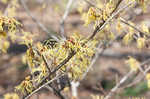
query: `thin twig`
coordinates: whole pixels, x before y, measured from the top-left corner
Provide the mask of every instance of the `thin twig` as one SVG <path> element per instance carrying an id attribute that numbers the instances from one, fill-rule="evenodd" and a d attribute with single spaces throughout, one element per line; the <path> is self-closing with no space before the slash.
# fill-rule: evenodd
<path id="1" fill-rule="evenodd" d="M 23 1 L 25 0 L 20 0 L 21 3 L 23 7 L 27 13 L 32 19 L 42 30 L 48 34 L 50 35 L 48 36 L 50 36 L 57 41 L 59 41 L 59 40 L 56 36 L 52 35 L 52 32 L 51 34 L 43 24 L 39 22 L 40 21 L 36 19 L 32 14 L 28 8 L 25 2 Z"/>
<path id="2" fill-rule="evenodd" d="M 111 90 L 108 94 L 104 99 L 109 99 L 117 90 L 126 80 L 127 82 L 127 80 L 131 75 L 132 74 L 135 72 L 131 70 L 131 71 L 126 74 L 120 81 L 121 82 L 117 83 L 115 87 L 111 89 Z M 140 66 L 142 66 L 150 62 L 150 58 L 149 60 L 143 62 Z M 149 66 L 149 68 L 150 68 L 150 67 Z M 148 70 L 149 70 L 149 69 L 148 68 Z"/>
<path id="3" fill-rule="evenodd" d="M 50 74 L 51 72 L 51 70 L 48 64 L 47 60 L 44 55 L 41 55 L 44 62 L 49 72 Z"/>
<path id="4" fill-rule="evenodd" d="M 112 19 L 125 9 L 132 4 L 136 2 L 134 1 L 129 2 L 128 4 L 121 8 L 110 16 L 106 21 L 103 22 L 105 23 L 100 23 L 100 25 L 98 25 L 92 34 L 89 38 L 89 40 L 93 38 L 96 34 L 97 33 L 103 29 Z"/>
<path id="5" fill-rule="evenodd" d="M 65 60 L 62 61 L 50 74 L 51 76 L 53 74 L 63 66 L 77 53 L 73 51 L 72 51 Z"/>
<path id="6" fill-rule="evenodd" d="M 121 79 L 119 83 L 117 83 L 117 84 L 114 88 L 113 87 L 109 93 L 104 99 L 109 99 L 113 94 L 114 93 L 115 93 L 118 88 L 131 76 L 131 73 L 132 75 L 134 71 L 131 71 L 129 72 Z"/>
<path id="7" fill-rule="evenodd" d="M 89 71 L 90 70 L 100 55 L 101 56 L 107 47 L 104 47 L 104 48 L 103 47 L 101 51 L 97 51 L 95 54 L 94 58 L 92 60 L 91 64 L 89 66 L 83 75 L 81 80 L 83 80 L 86 76 Z M 115 8 L 112 12 L 111 14 L 112 14 L 112 16 L 113 16 L 113 13 L 116 11 L 120 4 L 120 5 L 122 0 L 119 0 Z M 117 38 L 120 37 L 120 35 L 118 36 L 115 39 L 110 42 L 109 43 L 108 45 L 111 45 Z M 109 21 L 107 21 L 103 23 L 100 28 L 103 29 L 103 28 L 101 28 L 101 27 L 105 27 L 106 25 L 104 25 L 105 23 L 107 24 Z M 97 49 L 100 49 L 101 46 L 101 43 L 99 43 Z M 95 35 L 93 35 L 89 38 L 92 39 Z M 110 18 L 112 19 L 113 17 L 110 17 L 108 20 L 110 20 Z M 116 14 L 115 15 L 119 14 L 120 11 Z M 95 29 L 95 31 L 94 32 L 98 30 Z M 93 34 L 96 34 L 96 33 L 93 33 Z M 85 2 L 86 0 L 84 0 Z M 92 4 L 90 3 L 90 4 Z M 94 5 L 93 5 L 94 6 Z M 107 23 L 106 22 L 107 22 Z"/>
<path id="8" fill-rule="evenodd" d="M 58 79 L 64 75 L 59 75 L 57 76 L 51 80 L 47 82 L 32 92 L 28 95 L 23 98 L 26 99 L 27 99 L 35 93 L 44 87 L 53 82 L 53 81 Z"/>
<path id="9" fill-rule="evenodd" d="M 94 59 L 93 57 L 92 61 L 85 72 L 84 73 L 81 79 L 82 81 L 84 79 L 89 71 L 90 69 L 91 71 L 91 69 L 98 58 L 100 53 L 103 52 L 103 48 L 102 50 L 98 50 L 95 54 Z M 98 49 L 100 49 L 101 45 L 101 44 L 100 42 L 97 48 Z"/>
<path id="10" fill-rule="evenodd" d="M 120 17 L 120 21 L 125 24 L 132 28 L 138 32 L 147 36 L 149 36 L 147 33 L 143 32 L 136 27 L 132 25 L 128 22 L 126 22 L 128 21 Z"/>
<path id="11" fill-rule="evenodd" d="M 60 91 L 59 91 L 55 88 L 49 84 L 50 85 L 45 86 L 49 91 L 53 91 L 56 95 L 60 97 L 60 99 L 65 99 L 65 98 L 61 93 Z"/>
<path id="12" fill-rule="evenodd" d="M 46 58 L 45 59 L 45 55 L 41 53 L 37 48 L 36 50 L 39 56 L 41 56 L 47 69 L 48 69 L 49 73 L 51 73 L 51 70 Z"/>
<path id="13" fill-rule="evenodd" d="M 32 95 L 36 92 L 45 86 L 45 84 L 47 85 L 47 83 L 49 84 L 48 82 L 50 82 L 51 81 L 52 82 L 51 80 L 50 81 L 48 81 L 47 83 L 43 84 L 43 81 L 45 81 L 51 75 L 54 74 L 57 70 L 59 70 L 62 66 L 64 66 L 64 64 L 66 64 L 77 52 L 74 52 L 74 51 L 71 54 L 69 54 L 69 56 L 57 66 L 57 68 L 56 68 L 49 75 L 44 78 L 41 83 L 39 83 L 37 89 L 36 89 L 33 92 L 26 96 L 26 97 L 29 97 Z M 115 13 L 101 27 L 98 27 L 98 29 L 96 30 L 96 33 L 100 31 L 108 24 L 111 19 L 114 18 L 119 13 L 124 10 L 123 9 L 124 9 L 133 3 L 133 2 L 131 2 L 120 10 L 119 10 Z M 92 36 L 92 39 L 95 35 Z M 22 2 L 23 0 L 21 0 Z M 42 85 L 41 87 L 40 85 Z M 27 99 L 27 98 L 24 98 Z M 95 33 L 95 32 L 94 33 Z M 40 87 L 39 86 L 40 86 Z"/>
<path id="14" fill-rule="evenodd" d="M 94 4 L 87 0 L 84 0 L 85 2 L 91 6 L 96 8 L 100 10 L 102 13 L 103 10 L 102 9 L 98 7 Z"/>
<path id="15" fill-rule="evenodd" d="M 65 38 L 65 32 L 64 34 L 65 30 L 64 32 L 64 26 L 65 20 L 67 17 L 69 13 L 71 6 L 72 5 L 74 0 L 68 0 L 67 6 L 66 7 L 65 12 L 60 22 L 60 33 L 61 37 Z"/>
<path id="16" fill-rule="evenodd" d="M 97 48 L 98 50 L 95 54 L 94 59 L 93 57 L 92 61 L 83 75 L 81 79 L 82 81 L 86 76 L 87 74 L 91 69 L 95 63 L 98 58 L 103 55 L 104 52 L 108 47 L 104 47 L 100 50 L 99 50 L 101 47 L 101 43 L 99 43 Z M 124 34 L 119 34 L 121 35 L 116 36 L 117 37 L 113 40 L 109 42 L 108 41 L 108 46 L 110 47 L 113 43 L 114 41 L 118 39 L 118 38 L 122 35 Z"/>
<path id="17" fill-rule="evenodd" d="M 40 90 L 41 86 L 45 85 L 45 84 L 43 84 L 46 81 L 46 79 L 48 79 L 50 77 L 50 75 L 53 75 L 56 71 L 59 70 L 61 67 L 64 66 L 64 64 L 66 64 L 76 54 L 74 51 L 72 51 L 73 52 L 68 55 L 68 57 L 65 59 L 58 66 L 56 66 L 56 68 L 53 71 L 51 71 L 51 73 L 48 74 L 45 78 L 42 79 L 42 81 L 37 86 L 34 90 L 33 92 L 25 96 L 25 97 L 29 97 L 34 94 L 34 93 L 37 92 L 38 90 Z M 25 98 L 25 99 L 28 99 L 28 98 Z M 50 80 L 51 81 L 51 80 Z M 49 82 L 49 81 L 48 81 Z M 49 83 L 48 84 L 49 84 Z M 46 84 L 47 85 L 47 84 Z M 43 87 L 42 87 L 43 88 Z"/>
<path id="18" fill-rule="evenodd" d="M 3 14 L 5 16 L 9 15 L 8 14 L 8 8 L 10 8 L 11 4 L 12 3 L 9 3 L 6 8 Z"/>
<path id="19" fill-rule="evenodd" d="M 130 87 L 135 85 L 145 78 L 144 76 L 145 76 L 150 69 L 150 65 L 144 72 L 145 75 L 143 75 L 138 79 L 132 83 L 131 83 L 124 87 L 122 89 Z M 150 61 L 150 59 L 147 59 L 144 64 L 144 65 L 149 63 Z"/>

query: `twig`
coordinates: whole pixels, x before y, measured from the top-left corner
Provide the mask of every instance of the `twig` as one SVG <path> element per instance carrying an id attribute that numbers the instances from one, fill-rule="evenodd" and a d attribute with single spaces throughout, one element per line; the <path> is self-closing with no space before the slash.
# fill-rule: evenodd
<path id="1" fill-rule="evenodd" d="M 59 41 L 59 40 L 56 36 L 52 35 L 52 32 L 51 34 L 43 24 L 39 22 L 40 21 L 36 19 L 32 14 L 28 8 L 25 2 L 23 1 L 25 0 L 20 0 L 21 3 L 23 7 L 27 13 L 32 19 L 42 30 L 48 34 L 54 39 L 57 41 Z"/>
<path id="2" fill-rule="evenodd" d="M 91 6 L 96 8 L 100 10 L 102 13 L 103 10 L 102 9 L 98 7 L 94 4 L 87 0 L 84 0 L 85 2 Z"/>
<path id="3" fill-rule="evenodd" d="M 49 72 L 50 74 L 51 72 L 51 70 L 48 64 L 47 60 L 44 55 L 41 55 L 44 62 Z"/>
<path id="4" fill-rule="evenodd" d="M 11 4 L 12 3 L 9 3 L 6 8 L 3 14 L 5 16 L 9 15 L 8 14 L 8 8 L 10 8 Z"/>
<path id="5" fill-rule="evenodd" d="M 133 75 L 134 71 L 131 71 L 129 72 L 121 79 L 119 83 L 117 83 L 117 85 L 113 88 L 111 90 L 108 94 L 104 99 L 109 99 L 113 94 L 114 93 L 115 93 L 120 86 L 131 76 L 132 73 Z M 150 59 L 146 61 L 141 64 L 140 66 L 142 66 L 150 62 Z M 150 69 L 150 66 L 149 69 L 147 71 Z"/>
<path id="6" fill-rule="evenodd" d="M 41 56 L 47 69 L 48 69 L 49 73 L 51 73 L 51 70 L 46 58 L 45 59 L 45 55 L 41 53 L 37 48 L 36 50 L 39 56 Z"/>
<path id="7" fill-rule="evenodd" d="M 103 99 L 109 99 L 113 94 L 114 93 L 115 93 L 118 88 L 129 78 L 134 71 L 131 71 L 127 73 L 120 81 L 114 88 L 112 88 L 108 95 Z"/>
<path id="8" fill-rule="evenodd" d="M 63 75 L 59 75 L 54 78 L 51 80 L 47 82 L 38 88 L 28 95 L 23 98 L 26 99 L 27 99 L 35 93 L 44 87 L 53 82 L 53 81 L 58 79 L 64 75 L 63 73 Z"/>
<path id="9" fill-rule="evenodd" d="M 49 76 L 53 74 L 63 66 L 65 65 L 63 64 L 65 64 L 78 52 L 71 51 L 73 52 L 69 54 L 67 58 L 58 65 L 50 74 L 43 79 L 41 83 L 38 84 L 37 89 L 36 88 L 33 92 L 26 96 L 27 97 L 29 97 L 36 92 L 45 86 L 45 84 L 46 84 L 46 86 L 49 81 L 47 83 L 44 84 L 43 84 L 43 80 L 44 82 Z M 112 15 L 102 26 L 97 28 L 97 30 L 93 33 L 96 33 L 100 31 L 108 24 L 110 20 L 116 16 L 116 15 L 122 11 L 124 10 L 122 9 L 124 9 L 133 3 L 134 2 L 130 2 L 130 3 L 121 9 L 116 12 L 117 13 L 112 14 Z M 91 40 L 94 36 L 96 35 L 92 35 L 92 36 Z M 41 87 L 38 86 L 42 85 Z M 103 51 L 105 49 L 104 47 Z M 51 82 L 53 81 L 51 80 L 50 80 Z M 24 0 L 20 0 L 22 1 Z M 27 99 L 26 97 L 25 99 Z"/>
<path id="10" fill-rule="evenodd" d="M 116 5 L 112 12 L 110 13 L 112 14 L 116 11 L 123 0 L 119 0 Z"/>
<path id="11" fill-rule="evenodd" d="M 138 32 L 147 36 L 149 36 L 147 33 L 143 32 L 136 27 L 132 25 L 128 22 L 126 22 L 128 21 L 120 17 L 120 21 L 125 24 L 132 28 Z"/>
<path id="12" fill-rule="evenodd" d="M 72 5 L 74 0 L 68 0 L 67 6 L 66 7 L 65 12 L 60 22 L 60 33 L 61 37 L 65 38 L 64 28 L 64 24 L 65 20 L 67 17 L 69 13 L 71 6 Z"/>
<path id="13" fill-rule="evenodd" d="M 130 87 L 135 85 L 145 78 L 144 76 L 145 76 L 150 69 L 150 65 L 144 72 L 145 75 L 144 75 L 132 83 L 131 83 L 128 85 L 122 88 L 122 89 Z M 144 64 L 144 65 L 149 63 L 150 61 L 150 59 L 147 59 L 145 63 Z"/>
<path id="14" fill-rule="evenodd" d="M 84 79 L 89 71 L 93 66 L 98 58 L 103 55 L 104 51 L 109 47 L 103 47 L 102 49 L 97 51 L 95 54 L 94 59 L 93 57 L 92 61 L 83 75 L 81 79 L 82 81 Z M 108 43 L 109 46 L 111 46 L 115 40 L 117 40 L 120 36 L 121 35 L 122 35 L 121 33 L 120 35 L 116 36 L 116 38 Z M 101 43 L 99 43 L 97 49 L 100 49 L 101 47 Z"/>
<path id="15" fill-rule="evenodd" d="M 46 86 L 47 89 L 54 92 L 56 95 L 60 97 L 60 99 L 65 99 L 65 98 L 61 93 L 60 91 L 56 91 L 58 90 L 52 86 L 50 84 Z"/>
<path id="16" fill-rule="evenodd" d="M 93 58 L 91 63 L 89 67 L 87 69 L 83 75 L 81 80 L 83 80 L 86 76 L 89 71 L 92 67 L 98 58 L 98 57 L 102 55 L 106 48 L 105 46 L 104 49 L 103 47 L 101 51 L 97 51 L 95 54 L 94 58 Z M 99 26 L 98 27 L 100 30 L 101 28 L 101 30 L 107 25 L 104 25 L 110 22 L 108 20 L 111 20 L 113 17 L 112 18 L 111 16 L 107 21 L 103 23 L 102 22 L 102 26 L 101 24 L 100 27 L 101 25 L 100 29 Z M 117 9 L 119 6 L 122 0 L 119 0 L 115 8 L 112 12 L 111 15 L 112 13 L 112 16 L 113 16 L 113 14 Z M 93 35 L 97 33 L 95 32 L 98 32 L 98 29 L 95 29 L 94 33 L 92 35 L 89 39 L 91 39 L 96 35 Z M 118 36 L 113 40 L 111 42 L 110 41 L 108 45 L 109 45 L 113 44 L 111 43 L 114 42 L 114 40 L 115 40 L 121 35 Z M 101 45 L 101 43 L 99 43 L 97 49 L 100 49 Z M 115 17 L 115 15 L 119 14 L 120 11 L 117 12 L 119 13 L 114 14 L 114 17 Z M 87 0 L 83 0 L 85 1 Z M 126 8 L 125 6 L 124 8 Z M 94 6 L 94 5 L 93 4 L 93 6 Z M 121 11 L 122 11 L 122 10 L 121 9 Z M 102 28 L 101 27 L 104 27 Z"/>
<path id="17" fill-rule="evenodd" d="M 98 50 L 95 54 L 94 58 L 93 58 L 91 63 L 88 67 L 86 71 L 84 73 L 81 79 L 82 81 L 86 76 L 87 74 L 94 64 L 98 58 L 100 53 L 104 52 L 103 51 L 103 48 L 102 50 Z M 101 44 L 100 42 L 97 48 L 98 49 L 100 49 L 101 45 Z"/>
<path id="18" fill-rule="evenodd" d="M 76 53 L 77 52 L 72 51 L 65 60 L 62 61 L 50 74 L 51 75 L 54 73 L 67 63 Z"/>
<path id="19" fill-rule="evenodd" d="M 42 81 L 37 86 L 34 91 L 28 95 L 27 95 L 25 97 L 29 97 L 34 94 L 34 93 L 37 92 L 38 90 L 40 90 L 41 87 L 40 87 L 42 85 L 42 86 L 45 85 L 45 84 L 43 84 L 46 79 L 48 79 L 50 77 L 50 75 L 53 75 L 57 70 L 59 70 L 62 66 L 64 66 L 64 64 L 66 64 L 76 54 L 74 51 L 72 51 L 73 52 L 68 55 L 68 57 L 62 61 L 58 66 L 56 66 L 56 68 L 53 71 L 51 71 L 51 73 L 48 74 L 45 78 L 42 79 Z M 25 98 L 25 99 L 28 99 L 28 98 Z M 42 88 L 44 88 L 42 87 Z M 51 80 L 50 80 L 51 81 Z M 53 80 L 54 81 L 54 80 Z M 49 82 L 49 81 L 48 81 Z M 48 83 L 49 84 L 49 83 Z M 46 84 L 47 85 L 47 84 Z"/>
<path id="20" fill-rule="evenodd" d="M 129 2 L 128 4 L 121 8 L 110 16 L 107 20 L 102 23 L 99 24 L 101 25 L 98 25 L 92 34 L 89 38 L 89 40 L 93 38 L 96 34 L 98 32 L 102 30 L 112 19 L 125 9 L 132 4 L 136 2 L 134 1 Z"/>

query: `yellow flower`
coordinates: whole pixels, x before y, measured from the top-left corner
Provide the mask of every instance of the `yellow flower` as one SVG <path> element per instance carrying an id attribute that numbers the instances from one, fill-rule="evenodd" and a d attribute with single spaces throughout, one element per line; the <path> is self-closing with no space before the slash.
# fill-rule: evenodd
<path id="1" fill-rule="evenodd" d="M 89 10 L 86 16 L 87 17 L 86 20 L 85 24 L 86 26 L 92 22 L 96 22 L 94 21 L 99 20 L 101 19 L 101 15 L 96 12 L 96 8 L 92 7 L 90 8 L 89 9 Z"/>
<path id="2" fill-rule="evenodd" d="M 19 96 L 15 93 L 8 93 L 4 95 L 4 99 L 19 99 Z"/>
<path id="3" fill-rule="evenodd" d="M 145 40 L 146 42 L 145 38 L 138 38 L 137 41 L 137 47 L 141 49 L 142 48 L 145 46 Z"/>
<path id="4" fill-rule="evenodd" d="M 133 38 L 132 35 L 133 37 L 133 33 L 128 33 L 124 36 L 123 41 L 125 45 L 129 44 L 129 42 L 131 42 Z"/>
<path id="5" fill-rule="evenodd" d="M 150 80 L 150 73 L 147 73 L 146 75 L 146 79 L 149 80 Z"/>
<path id="6" fill-rule="evenodd" d="M 140 66 L 140 64 L 137 60 L 132 57 L 128 57 L 130 58 L 126 61 L 129 66 L 130 66 L 131 70 L 136 71 L 137 71 L 139 66 Z"/>

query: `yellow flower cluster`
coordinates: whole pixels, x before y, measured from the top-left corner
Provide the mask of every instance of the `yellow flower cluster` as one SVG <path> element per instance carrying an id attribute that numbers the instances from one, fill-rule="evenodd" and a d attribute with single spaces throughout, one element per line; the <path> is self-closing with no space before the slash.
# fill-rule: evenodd
<path id="1" fill-rule="evenodd" d="M 31 78 L 29 75 L 28 77 L 26 77 L 24 81 L 21 82 L 21 84 L 15 87 L 16 91 L 19 91 L 24 94 L 27 93 L 31 93 L 33 89 L 34 88 L 32 83 Z"/>
<path id="2" fill-rule="evenodd" d="M 150 73 L 148 73 L 146 74 L 147 84 L 148 88 L 150 88 Z"/>
<path id="3" fill-rule="evenodd" d="M 129 57 L 129 58 L 126 62 L 130 67 L 132 71 L 137 71 L 140 65 L 140 64 L 137 60 L 132 57 Z"/>
<path id="4" fill-rule="evenodd" d="M 137 48 L 141 49 L 145 47 L 147 43 L 148 38 L 147 38 L 150 34 L 148 27 L 144 24 L 142 24 L 141 28 L 142 26 L 142 31 L 141 32 L 137 31 L 132 27 L 129 27 L 128 31 L 126 32 L 128 32 L 123 38 L 123 42 L 126 46 L 127 45 L 131 43 L 131 41 L 135 40 L 137 44 Z M 134 26 L 136 25 L 131 22 L 129 22 L 130 25 Z"/>
<path id="5" fill-rule="evenodd" d="M 1 16 L 0 19 L 0 50 L 2 50 L 2 52 L 6 52 L 6 51 L 9 46 L 9 41 L 7 40 L 8 38 L 9 37 L 13 42 L 16 38 L 15 39 L 16 35 L 15 33 L 16 33 L 18 29 L 16 28 L 18 28 L 22 25 L 20 23 L 13 18 L 5 17 Z"/>
<path id="6" fill-rule="evenodd" d="M 91 95 L 92 97 L 92 99 L 104 99 L 104 96 L 95 95 Z"/>
<path id="7" fill-rule="evenodd" d="M 89 10 L 85 19 L 87 19 L 85 21 L 85 25 L 87 25 L 91 23 L 91 22 L 95 22 L 96 21 L 101 20 L 102 17 L 100 13 L 97 12 L 98 9 L 97 9 L 93 7 L 92 7 L 90 8 L 89 9 Z"/>
<path id="8" fill-rule="evenodd" d="M 97 8 L 93 7 L 90 7 L 86 15 L 84 12 L 83 17 L 84 22 L 85 20 L 85 25 L 87 25 L 91 23 L 92 22 L 94 22 L 96 24 L 100 21 L 104 21 L 108 19 L 108 18 L 112 12 L 114 10 L 116 1 L 112 0 L 108 0 L 110 1 L 104 4 L 103 2 L 101 6 L 101 3 L 102 2 L 96 1 L 100 3 L 97 3 L 100 4 L 100 6 L 98 5 Z"/>
<path id="9" fill-rule="evenodd" d="M 4 95 L 4 99 L 19 99 L 19 96 L 15 93 L 8 93 Z"/>
<path id="10" fill-rule="evenodd" d="M 57 42 L 49 40 L 45 41 L 44 44 L 40 43 L 35 44 L 35 46 L 31 46 L 32 44 L 29 47 L 26 53 L 26 55 L 25 57 L 31 71 L 31 73 L 34 77 L 33 76 L 31 80 L 27 80 L 27 79 L 20 84 L 17 88 L 19 91 L 20 89 L 22 93 L 25 93 L 24 89 L 25 90 L 28 92 L 31 92 L 33 87 L 32 82 L 37 83 L 37 84 L 41 82 L 43 78 L 49 74 L 49 68 L 51 71 L 53 70 L 63 61 L 72 53 L 70 52 L 76 52 L 76 54 L 64 65 L 58 70 L 60 74 L 61 73 L 68 71 L 68 74 L 71 80 L 79 80 L 82 76 L 82 75 L 86 70 L 95 52 L 95 48 L 97 43 L 95 40 L 88 41 L 83 37 L 77 33 L 74 33 L 73 36 L 70 37 L 66 40 L 60 40 L 60 42 Z M 52 75 L 50 75 L 50 79 L 51 79 L 57 74 L 55 73 Z"/>

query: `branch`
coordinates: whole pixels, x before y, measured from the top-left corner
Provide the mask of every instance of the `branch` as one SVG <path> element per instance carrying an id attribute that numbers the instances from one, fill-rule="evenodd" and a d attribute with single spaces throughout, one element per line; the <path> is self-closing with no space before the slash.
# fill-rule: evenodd
<path id="1" fill-rule="evenodd" d="M 12 3 L 9 3 L 6 8 L 3 14 L 5 16 L 9 15 L 8 14 L 8 8 L 10 8 L 11 4 Z"/>
<path id="2" fill-rule="evenodd" d="M 38 26 L 45 32 L 51 36 L 51 37 L 57 41 L 59 41 L 57 37 L 53 35 L 52 36 L 52 32 L 51 34 L 43 24 L 39 22 L 40 21 L 36 19 L 32 14 L 28 8 L 25 2 L 23 1 L 25 0 L 20 0 L 21 3 L 23 7 L 27 13 Z"/>
<path id="3" fill-rule="evenodd" d="M 122 88 L 122 89 L 130 87 L 135 85 L 145 78 L 144 76 L 145 76 L 150 69 L 150 65 L 144 72 L 145 75 L 142 76 L 138 79 L 132 83 L 131 83 L 128 85 Z M 149 60 L 148 58 L 147 63 L 145 63 L 146 65 L 149 61 L 150 63 L 150 58 Z"/>
<path id="4" fill-rule="evenodd" d="M 66 19 L 68 15 L 72 4 L 74 0 L 68 0 L 67 6 L 66 7 L 65 12 L 60 22 L 60 33 L 63 38 L 65 38 L 64 27 L 65 19 Z"/>
<path id="5" fill-rule="evenodd" d="M 133 75 L 134 71 L 131 71 L 129 72 L 121 79 L 119 83 L 117 83 L 115 87 L 111 89 L 111 90 L 108 94 L 104 99 L 109 99 L 113 94 L 114 93 L 115 93 L 120 86 L 126 81 L 127 81 L 127 80 L 131 75 L 132 73 Z M 141 66 L 142 66 L 150 62 L 150 59 L 147 60 L 140 65 Z M 150 69 L 150 66 L 149 69 L 147 71 Z"/>
<path id="6" fill-rule="evenodd" d="M 96 28 L 92 35 L 89 39 L 92 39 L 98 31 L 102 30 L 110 21 L 112 18 L 113 18 L 126 8 L 134 2 L 131 2 L 125 6 L 121 9 L 120 9 L 115 13 L 113 14 L 120 4 L 122 0 L 119 0 L 115 8 L 112 12 L 112 16 L 109 18 L 103 23 L 101 24 L 103 25 L 99 25 L 101 26 L 100 29 L 98 25 L 97 28 L 96 26 L 97 30 Z M 82 80 L 85 78 L 90 69 L 91 69 L 98 58 L 98 57 L 102 55 L 106 48 L 107 50 L 107 47 L 106 47 L 104 47 L 104 49 L 103 47 L 101 51 L 97 51 L 95 54 L 94 58 L 93 58 L 91 63 L 83 75 L 81 79 Z M 113 40 L 108 43 L 108 45 L 112 45 L 113 42 L 117 39 L 119 38 L 117 37 L 121 37 L 119 36 L 123 34 L 118 35 L 114 40 Z M 98 50 L 101 46 L 101 43 L 99 43 L 97 48 Z"/>
<path id="7" fill-rule="evenodd" d="M 78 82 L 72 81 L 71 84 L 72 97 L 72 99 L 77 99 L 78 93 L 77 89 L 80 83 Z"/>
<path id="8" fill-rule="evenodd" d="M 131 71 L 127 73 L 120 81 L 114 88 L 112 88 L 108 95 L 103 99 L 109 99 L 113 94 L 114 93 L 115 93 L 118 88 L 131 76 L 131 73 L 132 75 L 134 71 Z"/>
<path id="9" fill-rule="evenodd" d="M 101 43 L 99 43 L 97 48 L 98 50 L 95 54 L 94 59 L 93 57 L 92 61 L 87 69 L 83 75 L 81 79 L 82 81 L 84 79 L 89 71 L 93 66 L 98 58 L 103 55 L 104 52 L 108 47 L 104 47 L 100 50 L 99 50 L 101 47 Z M 120 36 L 120 35 L 124 35 L 122 34 L 121 34 L 117 36 L 115 36 L 117 37 L 113 40 L 109 42 L 108 42 L 109 48 L 113 43 L 113 42 L 119 38 Z"/>
<path id="10" fill-rule="evenodd" d="M 111 15 L 107 20 L 102 23 L 99 24 L 96 28 L 93 33 L 89 38 L 89 40 L 92 39 L 93 39 L 93 38 L 96 34 L 97 33 L 103 29 L 112 19 L 125 9 L 132 4 L 136 2 L 134 1 L 129 2 L 128 4 L 121 8 L 116 12 Z"/>
<path id="11" fill-rule="evenodd" d="M 74 56 L 77 52 L 72 51 L 65 60 L 62 61 L 50 74 L 51 76 L 53 74 L 63 66 Z"/>
<path id="12" fill-rule="evenodd" d="M 102 13 L 103 10 L 98 7 L 94 4 L 87 0 L 84 0 L 85 2 L 91 6 L 96 8 L 100 10 Z"/>
<path id="13" fill-rule="evenodd" d="M 27 99 L 32 95 L 42 88 L 49 84 L 50 83 L 55 80 L 56 76 L 54 79 L 53 81 L 53 79 L 44 84 L 43 84 L 46 80 L 47 79 L 52 75 L 63 66 L 76 54 L 73 50 L 68 56 L 68 57 L 61 62 L 57 67 L 56 65 L 56 68 L 52 71 L 44 78 L 42 80 L 37 86 L 34 90 L 33 92 L 26 96 L 25 95 L 25 99 Z M 61 77 L 62 77 L 62 76 L 61 75 Z M 60 77 L 59 76 L 59 78 L 60 78 Z M 57 77 L 57 79 L 58 79 L 58 78 Z"/>
<path id="14" fill-rule="evenodd" d="M 50 84 L 46 86 L 45 86 L 49 91 L 53 91 L 59 98 L 60 96 L 60 99 L 65 99 L 65 98 L 61 93 L 60 91 L 59 91 Z"/>
<path id="15" fill-rule="evenodd" d="M 51 70 L 48 64 L 47 60 L 44 55 L 41 55 L 44 62 L 49 72 L 50 74 L 51 72 Z"/>
<path id="16" fill-rule="evenodd" d="M 54 78 L 51 80 L 47 82 L 32 92 L 28 95 L 23 98 L 23 99 L 27 99 L 35 93 L 44 87 L 53 82 L 53 81 L 58 79 L 64 75 L 63 73 L 63 75 L 59 75 Z"/>
<path id="17" fill-rule="evenodd" d="M 127 22 L 128 21 L 122 18 L 120 18 L 120 21 L 125 24 L 132 28 L 138 32 L 147 36 L 149 36 L 147 33 L 143 32 L 136 27 Z"/>

